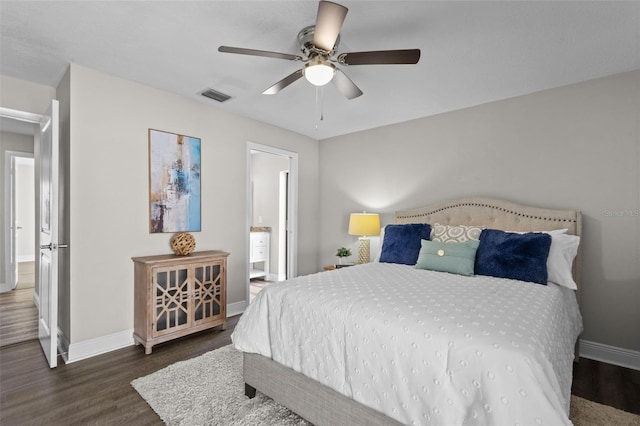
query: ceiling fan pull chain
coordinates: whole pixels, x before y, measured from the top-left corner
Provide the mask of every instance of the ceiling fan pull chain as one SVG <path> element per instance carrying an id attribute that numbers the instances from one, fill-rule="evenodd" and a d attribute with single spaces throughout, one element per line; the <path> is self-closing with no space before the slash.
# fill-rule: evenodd
<path id="1" fill-rule="evenodd" d="M 318 86 L 316 86 L 316 115 L 318 118 L 318 120 L 315 126 L 316 130 L 320 129 L 319 128 L 320 122 L 322 122 L 324 118 L 323 116 L 322 99 L 322 87 Z"/>
<path id="2" fill-rule="evenodd" d="M 319 92 L 319 101 L 320 117 L 320 121 L 322 121 L 324 120 L 323 111 L 323 89 L 322 87 L 318 87 L 317 89 Z"/>
<path id="3" fill-rule="evenodd" d="M 319 93 L 320 87 L 316 86 L 315 95 L 316 95 L 315 98 L 315 107 L 316 119 L 317 119 L 315 127 L 317 131 L 319 127 L 319 122 L 318 118 L 320 114 L 319 113 Z"/>

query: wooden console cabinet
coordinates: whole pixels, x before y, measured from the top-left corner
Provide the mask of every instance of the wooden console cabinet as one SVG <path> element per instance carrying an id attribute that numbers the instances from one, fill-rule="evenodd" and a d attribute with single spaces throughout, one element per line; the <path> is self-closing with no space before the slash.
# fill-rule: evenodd
<path id="1" fill-rule="evenodd" d="M 135 343 L 144 345 L 146 354 L 150 354 L 154 345 L 196 332 L 218 326 L 226 327 L 226 264 L 229 253 L 218 251 L 202 251 L 193 253 L 187 256 L 163 255 L 132 258 L 135 270 L 134 311 L 134 331 L 133 336 Z"/>

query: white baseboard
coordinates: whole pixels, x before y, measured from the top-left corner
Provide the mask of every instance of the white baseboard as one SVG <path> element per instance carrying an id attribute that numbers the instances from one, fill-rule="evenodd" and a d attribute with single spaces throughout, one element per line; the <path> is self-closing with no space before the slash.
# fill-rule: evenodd
<path id="1" fill-rule="evenodd" d="M 1 282 L 3 283 L 0 283 L 0 293 L 4 292 L 8 292 L 13 290 L 13 287 L 5 282 Z"/>
<path id="2" fill-rule="evenodd" d="M 70 344 L 68 337 L 64 334 L 60 328 L 58 328 L 58 351 L 60 355 L 61 355 L 63 359 L 65 364 L 68 363 L 68 352 Z"/>
<path id="3" fill-rule="evenodd" d="M 18 263 L 23 262 L 31 262 L 35 261 L 35 256 L 33 255 L 21 255 L 23 256 L 18 256 L 16 259 Z"/>
<path id="4" fill-rule="evenodd" d="M 276 281 L 276 282 L 280 281 L 284 281 L 286 279 L 284 274 L 269 273 L 265 278 L 265 280 L 270 281 Z"/>
<path id="5" fill-rule="evenodd" d="M 66 351 L 62 352 L 65 363 L 70 363 L 78 361 L 126 347 L 134 344 L 133 335 L 133 329 L 122 331 L 76 343 L 71 343 L 66 345 Z"/>
<path id="6" fill-rule="evenodd" d="M 581 339 L 579 352 L 581 357 L 624 367 L 636 370 L 640 370 L 640 352 L 628 349 L 611 346 Z"/>
<path id="7" fill-rule="evenodd" d="M 243 313 L 246 308 L 247 304 L 246 301 L 240 301 L 242 302 L 237 302 L 229 304 L 227 304 L 227 317 L 230 317 L 238 315 Z"/>
<path id="8" fill-rule="evenodd" d="M 104 336 L 99 337 L 76 343 L 70 343 L 67 337 L 59 329 L 58 334 L 59 350 L 65 362 L 70 363 L 85 359 L 129 346 L 134 345 L 133 334 L 133 329 L 123 331 Z M 242 314 L 246 307 L 246 300 L 240 302 L 232 303 L 227 305 L 227 316 L 229 317 Z"/>

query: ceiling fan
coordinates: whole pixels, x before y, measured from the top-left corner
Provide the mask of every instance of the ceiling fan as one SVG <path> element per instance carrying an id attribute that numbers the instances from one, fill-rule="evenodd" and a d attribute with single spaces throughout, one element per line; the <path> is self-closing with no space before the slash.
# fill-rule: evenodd
<path id="1" fill-rule="evenodd" d="M 304 76 L 312 85 L 319 86 L 332 82 L 341 93 L 350 100 L 364 94 L 353 82 L 336 64 L 348 66 L 356 65 L 399 64 L 416 64 L 420 57 L 420 49 L 415 49 L 372 51 L 341 53 L 334 59 L 340 39 L 339 34 L 348 11 L 347 7 L 328 1 L 320 0 L 315 25 L 305 27 L 298 33 L 298 42 L 305 57 L 292 54 L 225 46 L 218 47 L 219 52 L 258 56 L 304 62 L 304 66 L 289 75 L 264 91 L 263 94 L 275 94 Z"/>

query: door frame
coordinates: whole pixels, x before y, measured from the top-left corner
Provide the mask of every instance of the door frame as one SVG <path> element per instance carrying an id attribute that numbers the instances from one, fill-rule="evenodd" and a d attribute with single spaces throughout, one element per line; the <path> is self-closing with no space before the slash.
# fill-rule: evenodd
<path id="1" fill-rule="evenodd" d="M 298 240 L 298 154 L 294 152 L 248 141 L 246 147 L 246 210 L 245 241 L 246 245 L 245 252 L 246 265 L 245 280 L 246 285 L 245 292 L 245 299 L 248 306 L 250 300 L 249 253 L 250 228 L 252 223 L 251 159 L 251 153 L 254 151 L 281 156 L 288 158 L 289 162 L 288 211 L 287 242 L 288 251 L 287 254 L 287 278 L 297 277 Z"/>
<path id="2" fill-rule="evenodd" d="M 290 178 L 290 171 L 279 171 L 278 216 L 279 224 L 278 247 L 278 281 L 284 280 L 288 279 L 288 264 L 287 253 L 288 249 L 287 244 L 287 231 L 286 227 L 288 218 L 288 206 L 289 202 L 288 195 L 288 190 Z"/>

